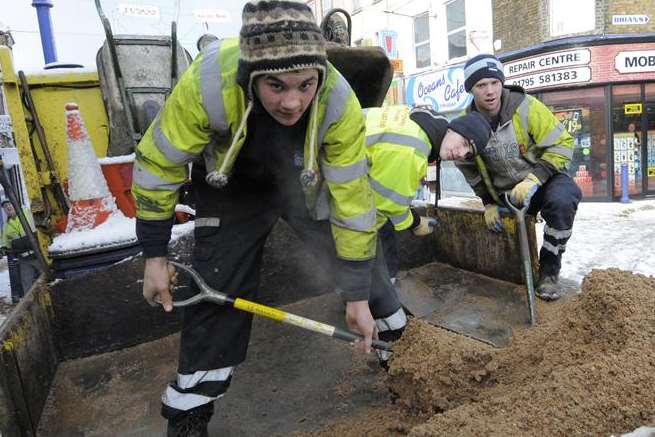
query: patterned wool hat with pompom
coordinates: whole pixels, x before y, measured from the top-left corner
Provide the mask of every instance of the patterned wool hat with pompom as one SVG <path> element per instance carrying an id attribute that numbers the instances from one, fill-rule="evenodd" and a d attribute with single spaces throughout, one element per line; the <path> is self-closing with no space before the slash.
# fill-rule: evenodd
<path id="1" fill-rule="evenodd" d="M 324 79 L 327 66 L 327 58 L 324 38 L 317 24 L 310 8 L 307 4 L 291 0 L 257 0 L 246 3 L 242 16 L 242 27 L 240 33 L 240 56 L 237 74 L 237 81 L 250 97 L 253 78 L 261 74 L 275 74 L 308 68 L 317 68 Z"/>

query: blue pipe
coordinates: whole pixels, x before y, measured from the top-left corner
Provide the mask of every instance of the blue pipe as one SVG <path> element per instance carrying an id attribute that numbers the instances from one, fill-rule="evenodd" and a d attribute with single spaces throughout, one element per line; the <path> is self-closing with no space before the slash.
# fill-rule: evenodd
<path id="1" fill-rule="evenodd" d="M 626 161 L 621 164 L 621 181 L 622 195 L 619 203 L 630 203 L 631 201 L 629 197 L 628 176 L 628 165 Z"/>
<path id="2" fill-rule="evenodd" d="M 52 23 L 51 19 L 50 10 L 53 6 L 52 0 L 33 0 L 31 5 L 37 9 L 37 13 L 39 25 L 40 35 L 45 61 L 46 64 L 57 61 L 57 56 L 53 33 Z"/>

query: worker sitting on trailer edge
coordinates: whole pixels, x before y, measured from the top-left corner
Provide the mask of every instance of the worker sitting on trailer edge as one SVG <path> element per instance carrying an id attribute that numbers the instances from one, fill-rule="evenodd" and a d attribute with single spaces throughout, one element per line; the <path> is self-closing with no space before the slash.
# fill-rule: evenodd
<path id="1" fill-rule="evenodd" d="M 11 291 L 12 303 L 17 303 L 31 287 L 40 274 L 37 258 L 33 251 L 28 237 L 25 232 L 14 207 L 10 200 L 6 199 L 0 203 L 7 217 L 7 220 L 2 229 L 2 233 L 1 250 L 7 254 L 7 259 Z M 23 209 L 24 216 L 29 222 L 31 215 L 27 209 Z"/>
<path id="2" fill-rule="evenodd" d="M 571 235 L 574 219 L 582 192 L 568 174 L 567 168 L 573 153 L 573 139 L 549 109 L 535 97 L 526 94 L 522 88 L 515 86 L 503 86 L 504 80 L 503 66 L 494 55 L 481 54 L 471 59 L 465 65 L 465 89 L 473 95 L 473 101 L 468 111 L 482 114 L 491 127 L 492 134 L 487 144 L 477 144 L 475 152 L 483 159 L 479 160 L 468 159 L 456 160 L 456 164 L 485 206 L 485 220 L 490 231 L 500 232 L 502 228 L 498 202 L 492 197 L 502 198 L 501 193 L 509 193 L 512 203 L 518 207 L 529 205 L 527 214 L 534 215 L 540 212 L 545 221 L 543 242 L 539 256 L 540 274 L 535 289 L 535 294 L 545 300 L 555 300 L 561 296 L 562 290 L 559 281 L 562 254 Z M 441 153 L 453 160 L 452 152 L 455 142 L 445 141 Z M 475 129 L 481 129 L 482 123 L 476 123 Z"/>
<path id="3" fill-rule="evenodd" d="M 357 348 L 370 350 L 370 341 L 376 334 L 381 340 L 394 341 L 401 335 L 407 320 L 377 245 L 375 205 L 367 174 L 364 120 L 358 100 L 348 83 L 327 61 L 324 40 L 308 5 L 295 1 L 260 0 L 247 2 L 243 10 L 240 39 L 223 39 L 204 48 L 178 82 L 162 110 L 137 147 L 133 190 L 137 204 L 137 234 L 146 258 L 143 293 L 149 303 L 161 302 L 167 312 L 172 310 L 170 286 L 175 274 L 166 257 L 178 190 L 188 177 L 188 163 L 193 161 L 191 174 L 196 196 L 195 242 L 193 266 L 210 286 L 229 295 L 257 301 L 260 267 L 265 241 L 279 217 L 283 218 L 305 242 L 313 245 L 321 264 L 333 267 L 337 290 L 346 302 L 346 322 L 366 338 Z M 169 384 L 162 398 L 162 415 L 168 419 L 168 435 L 206 436 L 215 401 L 226 393 L 236 367 L 245 360 L 251 327 L 252 315 L 208 302 L 184 308 L 177 379 Z"/>
<path id="4" fill-rule="evenodd" d="M 429 236 L 434 230 L 437 222 L 434 218 L 420 216 L 410 205 L 422 180 L 426 175 L 428 163 L 436 161 L 439 166 L 439 152 L 448 127 L 448 120 L 428 107 L 416 107 L 411 110 L 408 106 L 400 105 L 365 109 L 367 155 L 369 163 L 369 178 L 374 194 L 378 217 L 379 234 L 390 276 L 394 279 L 399 269 L 399 258 L 395 232 L 410 229 L 415 236 Z M 459 136 L 468 149 L 468 141 L 489 141 L 489 127 L 473 131 L 464 131 L 458 134 L 451 132 L 451 137 Z"/>

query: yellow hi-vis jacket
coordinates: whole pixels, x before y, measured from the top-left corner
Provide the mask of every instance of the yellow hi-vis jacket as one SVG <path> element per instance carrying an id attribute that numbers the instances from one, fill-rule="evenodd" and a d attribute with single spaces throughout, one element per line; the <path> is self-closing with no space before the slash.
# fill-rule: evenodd
<path id="1" fill-rule="evenodd" d="M 183 74 L 161 111 L 137 146 L 134 170 L 133 189 L 137 206 L 137 218 L 144 220 L 163 220 L 173 216 L 179 188 L 188 180 L 189 162 L 204 159 L 208 175 L 218 175 L 226 182 L 247 135 L 247 117 L 252 104 L 236 81 L 239 52 L 238 38 L 222 39 L 206 48 Z M 368 181 L 364 139 L 364 120 L 358 100 L 347 82 L 332 65 L 328 65 L 327 74 L 312 106 L 304 147 L 305 168 L 318 175 L 318 183 L 305 189 L 306 206 L 315 220 L 330 220 L 338 256 L 346 260 L 367 260 L 375 257 L 376 217 L 373 195 Z"/>
<path id="2" fill-rule="evenodd" d="M 409 116 L 410 108 L 406 106 L 387 106 L 382 108 L 370 108 L 364 110 L 366 118 L 366 135 L 367 155 L 369 162 L 369 178 L 374 194 L 378 217 L 378 226 L 390 219 L 396 230 L 408 229 L 414 220 L 410 211 L 411 201 L 415 198 L 421 179 L 425 178 L 431 146 L 428 136 Z"/>
<path id="3" fill-rule="evenodd" d="M 14 217 L 8 219 L 3 226 L 1 235 L 1 239 L 0 246 L 6 248 L 12 248 L 12 241 L 20 238 L 26 236 L 26 233 L 17 215 Z M 31 213 L 25 208 L 23 208 L 23 214 L 30 224 L 32 228 L 33 226 L 31 220 Z"/>
<path id="4" fill-rule="evenodd" d="M 548 169 L 538 163 L 543 160 L 554 172 L 565 172 L 573 154 L 573 139 L 549 108 L 537 99 L 514 88 L 504 88 L 502 94 L 502 106 L 499 114 L 500 120 L 497 128 L 492 134 L 488 143 L 480 154 L 491 179 L 490 183 L 496 191 L 503 192 L 510 190 L 531 172 L 544 184 L 551 175 Z M 461 170 L 469 184 L 485 204 L 491 203 L 491 194 L 483 180 L 481 173 L 473 161 L 457 162 L 456 166 Z M 475 101 L 470 108 L 475 108 Z"/>

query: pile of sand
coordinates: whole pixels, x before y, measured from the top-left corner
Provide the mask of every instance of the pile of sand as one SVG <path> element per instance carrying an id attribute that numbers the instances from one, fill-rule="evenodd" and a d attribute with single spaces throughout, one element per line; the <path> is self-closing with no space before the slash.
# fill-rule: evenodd
<path id="1" fill-rule="evenodd" d="M 504 349 L 496 349 L 460 335 L 436 328 L 421 321 L 412 321 L 400 342 L 394 346 L 395 354 L 388 379 L 390 389 L 397 397 L 394 408 L 353 418 L 342 424 L 336 424 L 319 435 L 359 436 L 369 435 L 429 437 L 444 436 L 602 436 L 624 433 L 655 422 L 655 278 L 610 269 L 593 271 L 584 280 L 580 295 L 556 303 L 538 303 L 538 326 L 515 332 L 512 345 Z"/>

